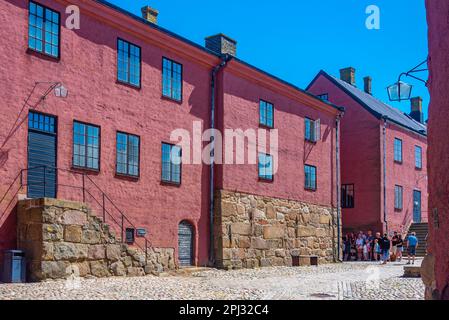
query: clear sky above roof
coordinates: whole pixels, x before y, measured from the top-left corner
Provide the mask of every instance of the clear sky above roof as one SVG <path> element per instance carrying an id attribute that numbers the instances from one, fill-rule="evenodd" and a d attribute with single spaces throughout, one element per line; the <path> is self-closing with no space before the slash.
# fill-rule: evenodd
<path id="1" fill-rule="evenodd" d="M 400 73 L 409 70 L 427 58 L 427 30 L 424 0 L 323 0 L 319 1 L 289 0 L 268 1 L 264 0 L 193 1 L 177 0 L 107 0 L 112 3 L 140 16 L 140 8 L 149 5 L 159 10 L 159 25 L 193 41 L 202 45 L 206 36 L 222 32 L 238 41 L 237 57 L 253 65 L 304 89 L 321 69 L 335 76 L 339 76 L 339 68 L 350 66 L 356 68 L 357 85 L 363 88 L 363 76 L 370 75 L 373 79 L 373 94 L 383 101 L 406 112 L 410 110 L 410 102 L 390 103 L 385 88 L 396 81 Z M 368 5 L 376 5 L 380 10 L 380 30 L 368 30 L 364 24 L 368 16 L 365 12 Z M 421 83 L 411 79 L 403 79 L 414 85 L 413 96 L 423 96 L 425 119 L 427 119 L 427 108 L 429 101 L 429 95 L 426 87 Z M 426 78 L 427 74 L 421 76 Z"/>

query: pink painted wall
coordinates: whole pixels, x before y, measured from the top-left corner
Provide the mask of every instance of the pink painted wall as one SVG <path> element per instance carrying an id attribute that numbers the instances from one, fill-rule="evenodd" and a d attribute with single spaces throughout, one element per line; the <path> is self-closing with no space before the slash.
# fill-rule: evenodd
<path id="1" fill-rule="evenodd" d="M 317 80 L 309 89 L 310 93 L 319 94 L 327 93 L 331 102 L 345 107 L 345 114 L 342 119 L 341 124 L 341 184 L 354 184 L 355 192 L 355 208 L 342 208 L 342 222 L 344 231 L 373 230 L 378 230 L 382 227 L 381 218 L 381 190 L 380 186 L 381 172 L 381 167 L 379 129 L 379 122 L 370 114 L 361 107 L 353 100 L 327 79 L 321 76 Z"/>
<path id="2" fill-rule="evenodd" d="M 429 226 L 430 232 L 430 240 L 429 251 L 435 255 L 435 270 L 438 289 L 443 299 L 449 300 L 449 240 L 448 236 L 449 228 L 449 204 L 448 200 L 449 190 L 449 157 L 449 145 L 448 141 L 449 131 L 449 83 L 446 78 L 449 73 L 449 39 L 447 35 L 449 30 L 449 2 L 444 0 L 426 0 L 427 16 L 429 31 L 429 56 L 430 80 L 429 87 L 431 98 L 429 110 L 429 194 L 430 222 Z M 434 216 L 434 209 L 438 215 Z"/>
<path id="3" fill-rule="evenodd" d="M 419 134 L 413 133 L 395 125 L 387 124 L 387 201 L 389 230 L 396 230 L 400 231 L 404 226 L 406 227 L 413 217 L 413 190 L 421 191 L 422 213 L 422 222 L 428 222 L 428 203 L 427 156 L 427 139 Z M 399 211 L 394 209 L 394 191 L 395 185 L 403 186 L 403 209 Z M 394 158 L 394 141 L 395 137 L 401 139 L 403 148 L 403 164 L 395 163 Z M 415 145 L 421 147 L 423 151 L 423 168 L 419 170 L 415 168 Z"/>
<path id="4" fill-rule="evenodd" d="M 208 167 L 201 165 L 183 165 L 181 187 L 161 185 L 161 142 L 169 140 L 172 129 L 182 128 L 191 131 L 192 121 L 201 120 L 205 127 L 209 125 L 209 100 L 210 69 L 178 53 L 151 44 L 143 39 L 86 15 L 82 10 L 81 30 L 71 31 L 62 26 L 61 61 L 49 60 L 27 52 L 28 14 L 27 8 L 28 0 L 8 0 L 0 2 L 0 35 L 5 45 L 0 46 L 0 94 L 2 98 L 0 123 L 7 124 L 0 127 L 0 139 L 2 143 L 35 81 L 61 81 L 69 90 L 69 98 L 62 100 L 50 95 L 44 106 L 39 106 L 38 110 L 58 117 L 58 132 L 57 163 L 60 168 L 70 168 L 72 161 L 72 127 L 74 119 L 101 126 L 101 173 L 89 175 L 131 219 L 137 227 L 146 227 L 153 246 L 177 248 L 177 225 L 183 220 L 189 220 L 195 227 L 195 256 L 198 264 L 203 265 L 208 261 L 208 195 L 209 181 Z M 142 90 L 116 84 L 116 44 L 118 36 L 142 47 Z M 115 177 L 116 147 L 116 130 L 139 135 L 141 139 L 140 177 L 137 181 Z M 2 154 L 3 160 L 0 164 L 0 194 L 2 195 L 20 169 L 27 167 L 27 127 L 26 122 L 9 142 Z M 162 55 L 184 64 L 184 101 L 180 104 L 161 99 L 161 73 Z M 0 219 L 0 249 L 14 248 L 14 218 L 10 216 Z M 80 199 L 80 194 L 68 189 L 60 188 L 59 197 Z M 63 175 L 58 178 L 61 184 L 81 184 L 81 179 Z M 63 13 L 66 8 L 54 1 L 42 0 L 41 3 Z M 121 21 L 132 29 L 131 22 L 122 16 Z M 39 92 L 46 90 L 44 85 Z"/>
<path id="5" fill-rule="evenodd" d="M 343 230 L 347 231 L 370 230 L 385 231 L 383 200 L 383 143 L 382 132 L 383 122 L 372 115 L 348 95 L 325 77 L 320 75 L 308 90 L 317 95 L 327 93 L 331 102 L 345 107 L 345 114 L 341 123 L 342 134 L 341 139 L 342 184 L 354 184 L 355 192 L 355 207 L 342 209 Z M 404 222 L 413 211 L 413 203 L 411 199 L 414 189 L 422 191 L 422 211 L 423 222 L 427 221 L 427 203 L 426 156 L 426 139 L 417 134 L 408 131 L 390 123 L 387 127 L 387 218 L 389 231 L 402 230 Z M 396 184 L 404 187 L 403 211 L 394 211 L 394 188 Z M 394 164 L 394 137 L 402 138 L 403 142 L 403 165 Z M 414 151 L 415 144 L 423 147 L 423 170 L 415 170 Z"/>
<path id="6" fill-rule="evenodd" d="M 310 203 L 328 206 L 336 206 L 335 181 L 335 132 L 336 110 L 325 112 L 313 109 L 278 93 L 272 89 L 249 80 L 241 78 L 226 70 L 223 77 L 223 88 L 224 96 L 221 107 L 223 111 L 219 126 L 228 129 L 252 129 L 257 130 L 259 126 L 259 103 L 260 99 L 270 102 L 274 105 L 274 128 L 278 130 L 279 150 L 278 171 L 275 175 L 273 182 L 259 181 L 257 165 L 225 165 L 221 167 L 219 188 L 232 191 L 236 190 L 248 193 L 288 199 L 304 201 Z M 304 141 L 304 117 L 321 120 L 322 140 L 315 145 Z M 304 164 L 312 165 L 317 167 L 317 191 L 304 190 Z"/>

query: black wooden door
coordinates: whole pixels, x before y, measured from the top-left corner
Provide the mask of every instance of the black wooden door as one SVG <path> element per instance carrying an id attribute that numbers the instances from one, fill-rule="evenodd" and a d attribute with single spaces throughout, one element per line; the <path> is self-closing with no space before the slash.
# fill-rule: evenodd
<path id="1" fill-rule="evenodd" d="M 178 260 L 180 266 L 191 266 L 193 263 L 193 228 L 191 224 L 185 221 L 184 221 L 179 224 L 178 233 Z"/>
<path id="2" fill-rule="evenodd" d="M 56 169 L 56 144 L 57 140 L 56 127 L 56 121 L 55 117 L 34 112 L 29 112 L 29 118 L 28 141 L 28 172 L 27 176 L 28 194 L 28 198 L 40 198 L 45 197 L 52 198 L 56 198 L 56 183 L 57 176 Z"/>

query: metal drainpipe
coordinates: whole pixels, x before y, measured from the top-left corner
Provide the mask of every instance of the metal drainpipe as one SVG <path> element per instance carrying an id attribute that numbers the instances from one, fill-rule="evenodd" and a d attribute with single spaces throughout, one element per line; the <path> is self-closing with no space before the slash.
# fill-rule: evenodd
<path id="1" fill-rule="evenodd" d="M 341 214 L 341 199 L 340 172 L 341 167 L 340 160 L 340 120 L 344 113 L 342 113 L 337 116 L 336 121 L 336 159 L 337 175 L 336 179 L 337 195 L 337 251 L 337 261 L 342 262 L 340 254 L 341 250 L 341 229 L 340 231 L 341 226 L 340 222 Z"/>
<path id="2" fill-rule="evenodd" d="M 384 214 L 383 221 L 384 219 L 385 229 L 386 233 L 388 233 L 387 209 L 387 180 L 386 182 L 387 177 L 386 164 L 387 166 L 386 155 L 386 135 L 387 121 L 388 117 L 384 116 L 383 118 L 384 122 L 383 129 L 383 191 L 384 199 L 383 204 L 384 210 Z"/>
<path id="3" fill-rule="evenodd" d="M 214 194 L 215 190 L 214 185 L 214 179 L 215 147 L 215 135 L 214 130 L 212 130 L 211 141 L 210 166 L 210 228 L 210 239 L 209 258 L 209 262 L 212 267 L 215 263 L 214 240 Z M 212 71 L 211 82 L 211 108 L 210 129 L 215 129 L 215 107 L 216 101 L 215 96 L 216 92 L 216 77 L 219 71 L 224 68 L 227 64 L 231 57 L 227 55 L 224 55 L 220 64 L 214 67 Z"/>

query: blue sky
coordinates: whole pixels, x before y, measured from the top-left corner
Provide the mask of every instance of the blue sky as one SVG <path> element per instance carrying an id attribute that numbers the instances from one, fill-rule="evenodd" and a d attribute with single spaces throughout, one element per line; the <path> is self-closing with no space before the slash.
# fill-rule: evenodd
<path id="1" fill-rule="evenodd" d="M 406 112 L 410 110 L 410 102 L 390 103 L 385 88 L 396 81 L 399 74 L 412 68 L 427 58 L 427 30 L 424 0 L 322 0 L 318 1 L 290 0 L 264 0 L 192 1 L 178 0 L 136 0 L 132 1 L 108 0 L 120 7 L 139 15 L 141 6 L 149 5 L 159 10 L 159 25 L 202 45 L 206 36 L 222 32 L 238 41 L 238 57 L 264 70 L 303 88 L 307 86 L 320 69 L 338 76 L 340 68 L 351 66 L 356 68 L 357 85 L 363 89 L 363 76 L 370 75 L 373 79 L 373 95 Z M 368 5 L 377 5 L 380 9 L 380 30 L 368 30 L 365 26 L 365 21 L 368 16 L 365 12 Z M 426 120 L 429 95 L 425 85 L 410 79 L 404 80 L 414 85 L 413 96 L 423 96 L 425 116 Z"/>

